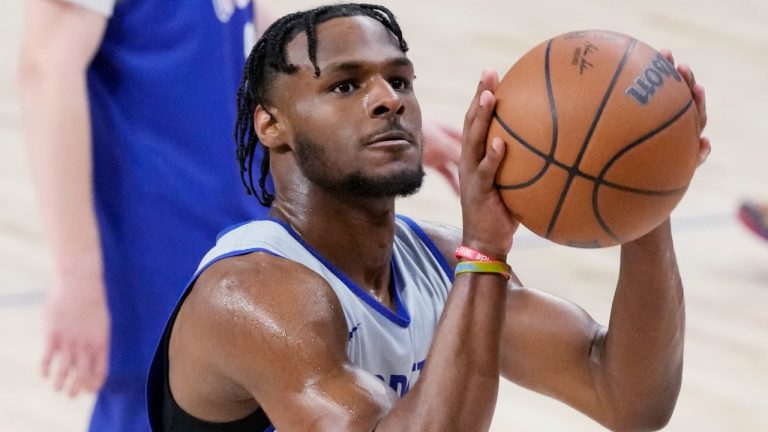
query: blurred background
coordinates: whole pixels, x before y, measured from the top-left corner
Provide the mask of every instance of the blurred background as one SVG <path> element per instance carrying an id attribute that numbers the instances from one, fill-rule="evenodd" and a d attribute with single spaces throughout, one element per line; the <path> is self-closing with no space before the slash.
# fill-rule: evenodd
<path id="1" fill-rule="evenodd" d="M 481 71 L 486 67 L 504 73 L 519 56 L 545 39 L 568 31 L 597 28 L 625 32 L 657 48 L 670 47 L 679 63 L 691 63 L 698 81 L 707 89 L 709 124 L 705 133 L 713 142 L 713 151 L 708 161 L 697 173 L 685 198 L 673 214 L 673 229 L 687 300 L 686 356 L 682 391 L 668 431 L 768 431 L 768 244 L 742 228 L 735 215 L 741 199 L 768 200 L 768 3 L 763 0 L 636 1 L 576 0 L 500 1 L 401 0 L 380 2 L 393 10 L 400 20 L 417 72 L 416 88 L 425 116 L 460 126 Z M 54 393 L 39 374 L 43 343 L 42 300 L 51 275 L 51 257 L 42 233 L 37 201 L 34 197 L 20 123 L 16 71 L 20 44 L 22 0 L 0 1 L 0 241 L 0 431 L 84 431 L 93 399 L 87 396 L 72 400 Z M 525 284 L 574 300 L 600 322 L 607 323 L 618 267 L 618 248 L 578 250 L 552 244 L 521 229 L 509 259 Z M 600 431 L 602 427 L 562 404 L 505 382 L 501 389 L 492 431 Z M 415 217 L 461 225 L 461 214 L 457 198 L 439 175 L 430 172 L 422 192 L 399 203 L 399 212 Z M 279 15 L 319 4 L 304 0 L 266 1 Z"/>

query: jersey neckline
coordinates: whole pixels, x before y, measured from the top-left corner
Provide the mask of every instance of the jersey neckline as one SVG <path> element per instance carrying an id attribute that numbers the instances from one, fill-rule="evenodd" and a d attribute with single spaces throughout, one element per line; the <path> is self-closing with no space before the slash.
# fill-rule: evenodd
<path id="1" fill-rule="evenodd" d="M 346 287 L 365 303 L 387 319 L 401 327 L 405 328 L 409 326 L 411 319 L 410 315 L 402 299 L 401 293 L 402 289 L 402 280 L 399 269 L 395 262 L 394 255 L 390 258 L 391 277 L 394 285 L 393 293 L 395 310 L 391 310 L 366 291 L 360 287 L 343 272 L 337 268 L 326 258 L 305 241 L 287 222 L 273 218 L 265 219 L 275 223 L 281 226 L 301 245 L 340 280 L 344 283 Z"/>

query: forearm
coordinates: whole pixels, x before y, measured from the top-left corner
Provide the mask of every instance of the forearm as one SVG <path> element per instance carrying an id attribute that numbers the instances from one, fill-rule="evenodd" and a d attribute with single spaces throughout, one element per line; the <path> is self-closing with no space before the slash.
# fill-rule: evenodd
<path id="1" fill-rule="evenodd" d="M 63 278 L 69 275 L 94 275 L 101 277 L 102 268 L 99 238 L 92 197 L 90 128 L 84 70 L 70 70 L 56 67 L 55 59 L 45 59 L 31 55 L 23 59 L 20 74 L 21 93 L 24 128 L 35 187 L 42 211 L 44 227 L 54 256 L 56 278 Z"/>
<path id="2" fill-rule="evenodd" d="M 506 295 L 506 281 L 500 275 L 480 274 L 465 274 L 457 277 L 438 326 L 422 376 L 406 397 L 397 403 L 389 413 L 380 423 L 376 430 L 403 430 L 404 426 L 413 430 L 433 431 L 460 430 L 487 430 L 492 418 L 498 390 L 500 358 L 499 347 Z"/>
<path id="3" fill-rule="evenodd" d="M 639 424 L 657 428 L 666 423 L 672 413 L 680 387 L 682 372 L 684 327 L 685 322 L 683 290 L 676 262 L 669 221 L 645 236 L 622 247 L 620 276 L 613 304 L 608 333 L 598 343 L 598 349 L 593 352 L 601 365 L 599 393 L 604 406 L 610 409 L 612 419 L 620 423 Z"/>

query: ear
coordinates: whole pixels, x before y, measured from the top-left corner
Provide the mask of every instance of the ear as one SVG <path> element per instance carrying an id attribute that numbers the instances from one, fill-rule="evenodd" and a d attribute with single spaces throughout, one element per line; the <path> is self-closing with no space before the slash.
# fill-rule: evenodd
<path id="1" fill-rule="evenodd" d="M 268 149 L 274 149 L 286 143 L 284 125 L 279 119 L 280 117 L 277 108 L 272 107 L 268 110 L 262 105 L 258 105 L 254 112 L 254 129 L 261 143 Z"/>

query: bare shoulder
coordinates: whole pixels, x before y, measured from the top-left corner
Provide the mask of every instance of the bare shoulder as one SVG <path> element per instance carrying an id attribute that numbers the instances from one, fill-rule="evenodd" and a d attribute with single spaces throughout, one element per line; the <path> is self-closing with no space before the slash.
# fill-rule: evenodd
<path id="1" fill-rule="evenodd" d="M 204 271 L 182 308 L 173 331 L 169 352 L 171 388 L 180 406 L 199 418 L 211 421 L 230 421 L 241 418 L 261 407 L 276 427 L 287 430 L 344 430 L 338 425 L 357 424 L 363 425 L 349 430 L 370 430 L 378 418 L 391 407 L 395 396 L 382 381 L 353 365 L 347 356 L 348 331 L 342 308 L 332 288 L 321 276 L 300 264 L 264 253 L 224 259 Z"/>
<path id="2" fill-rule="evenodd" d="M 173 338 L 188 349 L 198 346 L 209 356 L 205 364 L 214 365 L 223 377 L 237 384 L 250 394 L 261 394 L 265 389 L 258 388 L 259 383 L 265 383 L 264 374 L 272 374 L 280 365 L 287 366 L 304 358 L 321 342 L 323 348 L 322 357 L 343 363 L 345 357 L 347 328 L 341 305 L 329 284 L 318 274 L 298 263 L 264 253 L 254 253 L 224 259 L 212 265 L 202 273 L 180 311 L 173 332 Z"/>
<path id="3" fill-rule="evenodd" d="M 346 328 L 340 304 L 332 288 L 320 275 L 300 264 L 290 260 L 260 252 L 224 259 L 212 265 L 202 273 L 196 282 L 193 292 L 187 301 L 190 311 L 206 320 L 224 323 L 228 326 L 248 322 L 248 331 L 273 333 L 279 327 L 287 328 L 295 322 L 338 325 L 342 337 Z"/>

